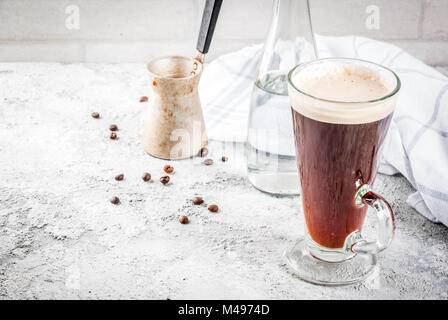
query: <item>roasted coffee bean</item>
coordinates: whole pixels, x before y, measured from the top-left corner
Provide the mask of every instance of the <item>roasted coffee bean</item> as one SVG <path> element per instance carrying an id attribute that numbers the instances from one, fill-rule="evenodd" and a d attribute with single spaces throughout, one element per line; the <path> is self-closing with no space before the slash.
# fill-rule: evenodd
<path id="1" fill-rule="evenodd" d="M 140 102 L 144 102 L 148 101 L 148 97 L 147 96 L 143 96 L 140 98 Z"/>
<path id="2" fill-rule="evenodd" d="M 182 224 L 187 224 L 189 221 L 187 216 L 182 216 L 179 218 L 179 222 Z"/>
<path id="3" fill-rule="evenodd" d="M 160 182 L 165 185 L 165 184 L 169 183 L 170 179 L 170 177 L 168 176 L 163 176 L 160 178 Z"/>
<path id="4" fill-rule="evenodd" d="M 201 148 L 198 154 L 200 157 L 205 157 L 208 153 L 208 149 L 204 147 L 202 148 Z"/>
<path id="5" fill-rule="evenodd" d="M 120 203 L 120 199 L 118 197 L 114 196 L 110 201 L 111 203 L 116 205 Z"/>
<path id="6" fill-rule="evenodd" d="M 97 112 L 94 112 L 90 115 L 94 118 L 99 118 L 100 116 L 101 115 Z"/>
<path id="7" fill-rule="evenodd" d="M 147 172 L 145 172 L 142 176 L 142 180 L 146 182 L 150 180 L 151 180 L 151 174 Z"/>
<path id="8" fill-rule="evenodd" d="M 118 130 L 118 126 L 114 124 L 112 124 L 112 126 L 111 124 L 109 128 L 110 130 L 111 131 L 117 131 Z"/>
<path id="9" fill-rule="evenodd" d="M 171 173 L 174 171 L 174 167 L 173 167 L 170 165 L 165 165 L 163 169 L 165 172 L 170 174 Z"/>
<path id="10" fill-rule="evenodd" d="M 219 208 L 217 205 L 213 204 L 212 204 L 208 206 L 208 210 L 212 212 L 216 212 L 220 209 Z"/>
<path id="11" fill-rule="evenodd" d="M 118 138 L 117 134 L 115 132 L 111 132 L 110 137 L 110 139 L 114 140 Z"/>
<path id="12" fill-rule="evenodd" d="M 202 162 L 206 165 L 212 165 L 214 163 L 212 159 L 207 159 Z"/>
<path id="13" fill-rule="evenodd" d="M 204 202 L 202 197 L 194 197 L 192 200 L 193 204 L 198 205 L 202 204 Z"/>
<path id="14" fill-rule="evenodd" d="M 221 162 L 227 162 L 228 160 L 229 159 L 225 156 L 222 156 L 221 160 L 223 161 Z"/>
<path id="15" fill-rule="evenodd" d="M 118 181 L 120 181 L 124 179 L 124 174 L 117 174 L 119 175 L 115 176 L 115 180 Z"/>

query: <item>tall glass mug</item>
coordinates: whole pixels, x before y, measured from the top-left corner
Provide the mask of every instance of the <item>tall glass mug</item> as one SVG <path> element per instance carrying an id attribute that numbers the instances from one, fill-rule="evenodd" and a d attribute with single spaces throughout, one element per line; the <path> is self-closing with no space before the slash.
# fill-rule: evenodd
<path id="1" fill-rule="evenodd" d="M 398 76 L 390 70 L 374 63 L 352 59 L 334 59 L 319 60 L 297 66 L 288 74 L 288 93 L 291 101 L 297 159 L 300 177 L 302 200 L 302 207 L 306 224 L 306 235 L 286 255 L 287 263 L 303 279 L 317 284 L 337 285 L 353 283 L 362 280 L 370 274 L 376 264 L 376 254 L 386 248 L 392 240 L 395 228 L 394 217 L 391 207 L 381 196 L 371 190 L 376 176 L 383 143 L 387 133 L 401 85 Z M 362 237 L 361 231 L 369 206 L 375 211 L 379 221 L 377 239 L 367 240 Z"/>

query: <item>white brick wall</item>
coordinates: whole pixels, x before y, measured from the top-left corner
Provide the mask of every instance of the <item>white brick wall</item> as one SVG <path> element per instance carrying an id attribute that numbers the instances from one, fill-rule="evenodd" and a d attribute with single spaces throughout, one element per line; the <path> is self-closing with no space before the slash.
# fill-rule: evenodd
<path id="1" fill-rule="evenodd" d="M 310 4 L 313 20 L 313 25 L 317 33 L 332 35 L 349 35 L 355 33 L 363 36 L 387 40 L 394 39 L 406 39 L 410 40 L 419 38 L 420 17 L 422 13 L 420 0 L 345 0 L 341 1 L 315 0 L 311 0 Z M 378 7 L 379 29 L 368 29 L 366 26 L 366 20 L 370 14 L 366 12 L 366 8 L 372 5 Z"/>
<path id="2" fill-rule="evenodd" d="M 424 39 L 437 40 L 443 40 L 448 41 L 448 0 L 424 0 L 424 6 L 425 18 L 423 22 L 423 27 L 422 34 Z"/>
<path id="3" fill-rule="evenodd" d="M 203 7 L 204 0 L 5 0 L 0 0 L 0 61 L 125 62 L 143 62 L 154 56 L 174 53 L 188 55 L 193 54 Z M 310 0 L 314 27 L 317 33 L 329 35 L 341 35 L 356 34 L 392 42 L 404 48 L 427 63 L 434 65 L 448 65 L 448 0 Z M 210 53 L 209 59 L 252 43 L 263 42 L 270 23 L 272 0 L 224 0 Z M 68 15 L 65 8 L 70 5 L 77 5 L 80 11 L 80 30 L 68 30 L 65 25 Z M 365 9 L 372 5 L 379 9 L 380 29 L 368 29 L 365 22 L 369 15 Z"/>

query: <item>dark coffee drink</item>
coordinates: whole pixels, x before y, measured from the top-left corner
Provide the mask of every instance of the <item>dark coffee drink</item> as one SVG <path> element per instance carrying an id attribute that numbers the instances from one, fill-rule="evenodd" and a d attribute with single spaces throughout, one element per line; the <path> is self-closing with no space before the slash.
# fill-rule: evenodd
<path id="1" fill-rule="evenodd" d="M 378 74 L 367 68 L 340 64 L 336 64 L 311 71 L 290 80 L 294 86 L 290 91 L 298 164 L 301 182 L 303 210 L 309 235 L 317 244 L 329 248 L 342 248 L 348 235 L 362 228 L 368 206 L 360 206 L 355 203 L 355 195 L 360 184 L 373 184 L 379 163 L 380 151 L 390 124 L 395 101 L 381 99 L 391 92 L 390 84 Z"/>
<path id="2" fill-rule="evenodd" d="M 377 254 L 389 246 L 393 238 L 395 230 L 395 220 L 392 208 L 386 200 L 374 191 L 372 187 L 377 171 L 382 149 L 392 117 L 401 83 L 398 77 L 393 71 L 374 63 L 356 59 L 338 58 L 318 60 L 300 65 L 292 69 L 288 75 L 288 93 L 291 102 L 294 134 L 301 186 L 301 198 L 306 226 L 306 235 L 297 242 L 285 255 L 286 262 L 300 278 L 310 282 L 325 285 L 338 285 L 355 283 L 368 277 L 375 268 Z M 366 239 L 361 232 L 367 211 L 370 207 L 377 218 L 377 236 L 369 235 Z"/>
<path id="3" fill-rule="evenodd" d="M 330 248 L 341 248 L 349 234 L 357 230 L 361 230 L 367 208 L 356 205 L 354 197 L 357 189 L 356 181 L 361 178 L 363 182 L 372 185 L 376 174 L 378 163 L 378 151 L 384 140 L 392 115 L 378 121 L 364 124 L 335 124 L 318 121 L 306 117 L 293 110 L 293 124 L 296 136 L 296 147 L 298 151 L 298 161 L 302 188 L 303 206 L 307 227 L 311 238 L 320 245 Z"/>

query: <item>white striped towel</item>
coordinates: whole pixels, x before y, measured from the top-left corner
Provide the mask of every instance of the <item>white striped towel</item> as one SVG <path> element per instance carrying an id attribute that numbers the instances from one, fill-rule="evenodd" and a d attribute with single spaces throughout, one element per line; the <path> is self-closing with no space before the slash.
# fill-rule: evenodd
<path id="1" fill-rule="evenodd" d="M 440 222 L 448 226 L 448 78 L 394 45 L 361 37 L 350 36 L 344 37 L 327 37 L 317 36 L 319 57 L 345 57 L 358 58 L 378 63 L 394 70 L 402 80 L 402 88 L 388 137 L 385 143 L 380 172 L 389 175 L 400 173 L 407 178 L 417 191 L 408 198 L 408 203 L 431 221 Z M 263 45 L 254 45 L 232 53 L 221 56 L 206 66 L 200 85 L 200 92 L 209 139 L 245 142 L 251 91 Z"/>

